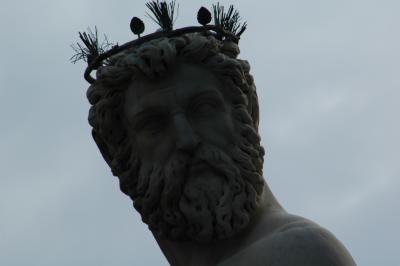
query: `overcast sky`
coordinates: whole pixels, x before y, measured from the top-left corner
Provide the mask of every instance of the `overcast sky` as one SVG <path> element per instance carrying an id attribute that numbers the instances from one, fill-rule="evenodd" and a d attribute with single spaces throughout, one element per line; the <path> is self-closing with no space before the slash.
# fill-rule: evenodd
<path id="1" fill-rule="evenodd" d="M 225 2 L 235 4 L 250 25 L 241 42 L 241 58 L 249 60 L 257 86 L 261 107 L 261 123 L 260 132 L 267 154 L 264 168 L 265 178 L 279 200 L 288 211 L 311 219 L 330 230 L 344 243 L 360 266 L 400 266 L 399 248 L 400 200 L 400 126 L 398 117 L 400 113 L 400 33 L 400 0 L 309 0 L 255 1 Z M 168 265 L 152 236 L 133 208 L 130 200 L 119 191 L 117 178 L 113 177 L 91 137 L 87 117 L 89 105 L 85 95 L 88 85 L 83 78 L 84 64 L 70 64 L 69 59 L 73 53 L 69 45 L 77 41 L 78 32 L 97 25 L 100 33 L 107 33 L 110 40 L 121 44 L 134 38 L 128 27 L 132 16 L 142 16 L 147 26 L 147 34 L 157 28 L 145 15 L 144 1 L 97 1 L 2 0 L 0 11 L 1 52 L 0 69 L 0 163 L 0 265 L 8 266 L 133 265 Z M 180 1 L 180 11 L 176 26 L 196 25 L 196 12 L 201 5 L 211 7 L 212 1 Z"/>

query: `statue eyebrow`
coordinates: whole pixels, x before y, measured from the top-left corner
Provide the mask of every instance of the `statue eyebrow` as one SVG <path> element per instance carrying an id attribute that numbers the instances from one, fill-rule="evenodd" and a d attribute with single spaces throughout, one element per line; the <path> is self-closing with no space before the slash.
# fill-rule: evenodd
<path id="1" fill-rule="evenodd" d="M 145 107 L 137 112 L 135 114 L 134 112 L 133 119 L 135 120 L 143 116 L 159 115 L 160 114 L 164 115 L 166 114 L 166 110 L 164 106 L 159 106 L 151 106 Z"/>
<path id="2" fill-rule="evenodd" d="M 169 112 L 168 111 L 165 105 L 159 103 L 157 104 L 153 104 L 139 108 L 132 115 L 133 120 L 135 120 L 139 119 L 144 116 L 161 115 L 165 115 Z M 195 94 L 190 97 L 188 103 L 185 107 L 189 107 L 193 105 L 200 98 L 208 97 L 212 97 L 214 99 L 218 99 L 220 102 L 222 96 L 217 91 L 213 90 L 206 90 Z"/>
<path id="3" fill-rule="evenodd" d="M 222 96 L 217 91 L 213 90 L 207 90 L 198 93 L 190 97 L 189 104 L 188 106 L 190 106 L 194 104 L 198 98 L 207 97 L 211 96 L 215 99 L 221 100 L 222 98 Z"/>
<path id="4" fill-rule="evenodd" d="M 153 95 L 148 95 L 143 99 L 139 100 L 139 101 L 136 105 L 131 107 L 131 116 L 135 119 L 138 115 L 142 115 L 142 113 L 153 112 L 165 112 L 166 107 L 163 105 L 165 99 L 159 96 Z M 164 100 L 160 100 L 156 105 L 154 102 L 155 99 L 162 99 Z M 165 90 L 166 93 L 169 90 Z"/>

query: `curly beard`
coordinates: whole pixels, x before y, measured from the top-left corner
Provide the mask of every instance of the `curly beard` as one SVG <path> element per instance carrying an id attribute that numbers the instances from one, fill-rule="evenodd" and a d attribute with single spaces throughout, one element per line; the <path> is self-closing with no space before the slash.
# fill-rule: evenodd
<path id="1" fill-rule="evenodd" d="M 201 143 L 192 156 L 177 150 L 163 166 L 151 165 L 144 165 L 137 156 L 131 154 L 129 168 L 120 178 L 122 191 L 131 197 L 134 202 L 134 206 L 141 215 L 143 222 L 147 223 L 150 229 L 157 237 L 172 240 L 194 240 L 198 242 L 206 242 L 228 238 L 245 228 L 248 224 L 252 214 L 258 206 L 259 201 L 264 185 L 264 181 L 262 177 L 262 167 L 264 151 L 260 144 L 260 139 L 255 129 L 239 120 L 246 113 L 242 110 L 237 110 L 234 114 L 237 122 L 238 144 L 229 150 L 229 154 L 221 149 L 205 143 Z"/>
<path id="2" fill-rule="evenodd" d="M 174 240 L 179 239 L 190 239 L 200 242 L 205 242 L 227 238 L 240 231 L 248 225 L 252 213 L 258 205 L 258 197 L 263 186 L 263 180 L 252 170 L 251 160 L 243 156 L 249 156 L 239 148 L 234 149 L 232 158 L 221 150 L 210 145 L 202 144 L 191 158 L 186 153 L 176 152 L 164 167 L 140 168 L 135 191 L 131 191 L 134 197 L 134 205 L 141 215 L 143 222 L 147 223 L 151 231 L 158 237 Z"/>

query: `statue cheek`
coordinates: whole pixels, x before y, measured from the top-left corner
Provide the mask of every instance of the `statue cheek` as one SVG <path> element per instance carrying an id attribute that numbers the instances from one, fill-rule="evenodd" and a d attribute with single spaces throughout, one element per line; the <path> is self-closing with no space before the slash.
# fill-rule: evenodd
<path id="1" fill-rule="evenodd" d="M 222 115 L 210 120 L 205 124 L 200 124 L 196 129 L 197 134 L 201 137 L 201 141 L 204 141 L 210 144 L 212 144 L 220 148 L 225 149 L 231 147 L 236 144 L 235 132 L 232 121 L 229 115 L 227 113 L 226 115 Z"/>
<path id="2" fill-rule="evenodd" d="M 134 146 L 135 151 L 142 160 L 144 162 L 149 162 L 152 164 L 161 164 L 165 163 L 174 151 L 173 141 L 167 131 L 162 134 L 153 135 L 149 134 L 137 134 L 134 140 L 135 145 Z"/>

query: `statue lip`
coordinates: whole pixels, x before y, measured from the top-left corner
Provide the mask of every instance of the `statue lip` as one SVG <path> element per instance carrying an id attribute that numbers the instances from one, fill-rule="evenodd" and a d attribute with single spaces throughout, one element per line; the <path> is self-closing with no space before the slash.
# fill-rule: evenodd
<path id="1" fill-rule="evenodd" d="M 189 165 L 188 170 L 191 174 L 192 173 L 202 172 L 210 169 L 210 167 L 206 161 L 202 160 L 193 160 Z"/>

